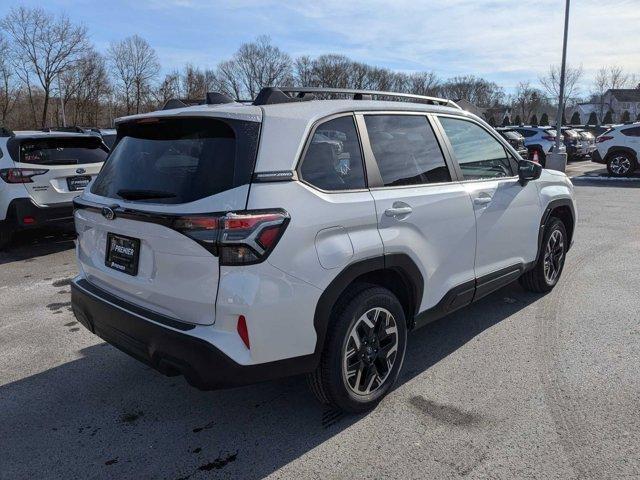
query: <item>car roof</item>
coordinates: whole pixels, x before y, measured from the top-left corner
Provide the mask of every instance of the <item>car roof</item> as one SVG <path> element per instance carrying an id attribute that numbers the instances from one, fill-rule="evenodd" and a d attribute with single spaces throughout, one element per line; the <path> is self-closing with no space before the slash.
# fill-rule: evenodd
<path id="1" fill-rule="evenodd" d="M 51 131 L 46 132 L 35 130 L 23 130 L 21 131 L 14 131 L 14 137 L 19 139 L 28 138 L 34 139 L 39 138 L 67 138 L 72 137 L 85 138 L 92 135 L 89 133 L 69 132 L 65 132 Z"/>
<path id="2" fill-rule="evenodd" d="M 316 122 L 329 116 L 352 112 L 404 112 L 445 113 L 482 120 L 470 113 L 459 108 L 404 101 L 352 100 L 339 100 L 315 100 L 259 105 L 240 103 L 206 104 L 163 110 L 116 119 L 116 125 L 145 118 L 207 117 L 233 119 L 258 122 L 262 122 L 259 153 L 254 172 L 289 170 L 294 169 L 311 129 Z"/>

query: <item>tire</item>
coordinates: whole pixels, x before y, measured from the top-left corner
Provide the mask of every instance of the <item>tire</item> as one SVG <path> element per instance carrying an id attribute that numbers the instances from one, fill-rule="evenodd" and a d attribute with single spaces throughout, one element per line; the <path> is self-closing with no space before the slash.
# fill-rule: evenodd
<path id="1" fill-rule="evenodd" d="M 522 275 L 519 280 L 521 285 L 527 290 L 538 293 L 545 293 L 550 291 L 555 287 L 561 275 L 564 265 L 568 243 L 568 239 L 564 223 L 556 217 L 550 217 L 545 226 L 543 239 L 539 256 L 534 267 Z M 552 263 L 548 266 L 545 265 L 548 260 Z M 553 270 L 554 274 L 550 275 Z"/>
<path id="2" fill-rule="evenodd" d="M 315 371 L 308 375 L 309 386 L 319 401 L 344 411 L 356 413 L 370 410 L 391 390 L 397 379 L 402 366 L 406 348 L 407 326 L 403 309 L 395 294 L 384 288 L 367 284 L 361 284 L 351 288 L 336 305 L 328 328 L 324 347 L 319 365 Z"/>
<path id="3" fill-rule="evenodd" d="M 611 154 L 607 160 L 607 170 L 610 176 L 615 177 L 624 177 L 629 176 L 637 169 L 637 162 L 632 156 L 632 155 L 626 152 L 616 152 Z"/>
<path id="4" fill-rule="evenodd" d="M 12 236 L 12 231 L 7 228 L 2 228 L 4 227 L 0 226 L 0 251 L 4 250 L 9 243 L 10 243 Z"/>

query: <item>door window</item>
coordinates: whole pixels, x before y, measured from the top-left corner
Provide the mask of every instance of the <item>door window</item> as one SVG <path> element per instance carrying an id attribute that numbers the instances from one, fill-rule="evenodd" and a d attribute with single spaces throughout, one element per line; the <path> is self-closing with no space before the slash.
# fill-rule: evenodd
<path id="1" fill-rule="evenodd" d="M 498 141 L 479 125 L 465 120 L 448 117 L 440 117 L 440 121 L 449 139 L 462 173 L 465 180 L 474 180 L 507 177 L 514 175 L 511 164 L 505 149 Z"/>
<path id="2" fill-rule="evenodd" d="M 365 188 L 364 172 L 361 151 L 358 136 L 352 116 L 344 116 L 327 121 L 317 127 L 309 144 L 300 169 L 302 179 L 309 183 L 323 190 L 334 191 L 360 189 Z"/>
<path id="3" fill-rule="evenodd" d="M 438 143 L 430 125 L 426 117 L 417 115 L 367 115 L 365 120 L 370 142 L 384 185 L 389 186 L 413 185 L 446 182 L 451 181 L 451 177 Z"/>

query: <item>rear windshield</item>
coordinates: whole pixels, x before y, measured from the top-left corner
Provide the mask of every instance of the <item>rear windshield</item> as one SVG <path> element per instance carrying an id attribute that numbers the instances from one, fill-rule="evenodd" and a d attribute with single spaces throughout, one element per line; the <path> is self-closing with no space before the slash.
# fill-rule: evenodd
<path id="1" fill-rule="evenodd" d="M 199 118 L 195 119 L 163 119 L 152 118 L 119 126 L 118 141 L 92 187 L 91 192 L 105 197 L 152 203 L 187 203 L 225 191 L 250 182 L 256 157 L 259 134 L 259 123 L 235 120 Z"/>
<path id="2" fill-rule="evenodd" d="M 91 136 L 84 138 L 49 138 L 21 140 L 17 149 L 17 157 L 16 161 L 36 165 L 73 165 L 97 163 L 103 162 L 106 158 L 108 154 L 108 150 L 104 146 L 100 138 Z"/>

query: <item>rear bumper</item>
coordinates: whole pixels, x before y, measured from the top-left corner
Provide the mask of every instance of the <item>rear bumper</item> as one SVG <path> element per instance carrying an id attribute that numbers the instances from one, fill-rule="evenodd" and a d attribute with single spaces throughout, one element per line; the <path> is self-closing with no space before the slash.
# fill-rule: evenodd
<path id="1" fill-rule="evenodd" d="M 313 369 L 314 360 L 312 355 L 253 365 L 240 365 L 207 340 L 194 335 L 195 326 L 159 315 L 124 301 L 96 287 L 83 278 L 75 278 L 71 285 L 72 308 L 76 317 L 86 328 L 112 345 L 166 375 L 172 376 L 182 374 L 192 386 L 205 390 L 243 385 L 309 372 Z"/>
<path id="2" fill-rule="evenodd" d="M 39 227 L 54 224 L 73 223 L 73 207 L 72 203 L 63 203 L 45 207 L 37 205 L 29 198 L 19 198 L 11 201 L 8 210 L 8 218 L 19 228 Z"/>
<path id="3" fill-rule="evenodd" d="M 592 152 L 591 157 L 592 162 L 603 164 L 605 164 L 606 163 L 601 156 L 599 151 L 597 149 Z"/>

